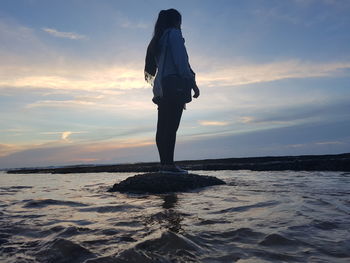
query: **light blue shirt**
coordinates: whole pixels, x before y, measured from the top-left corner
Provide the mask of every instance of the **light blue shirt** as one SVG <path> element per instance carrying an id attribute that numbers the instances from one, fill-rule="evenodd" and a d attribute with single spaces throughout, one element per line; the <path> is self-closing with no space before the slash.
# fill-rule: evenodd
<path id="1" fill-rule="evenodd" d="M 195 78 L 195 74 L 191 69 L 188 56 L 184 42 L 185 42 L 180 29 L 170 28 L 165 30 L 162 36 L 159 41 L 159 46 L 161 49 L 160 55 L 156 57 L 157 71 L 153 87 L 153 93 L 155 97 L 163 95 L 162 90 L 161 79 L 165 76 L 173 74 L 178 74 L 184 78 Z M 165 57 L 165 51 L 167 52 Z"/>

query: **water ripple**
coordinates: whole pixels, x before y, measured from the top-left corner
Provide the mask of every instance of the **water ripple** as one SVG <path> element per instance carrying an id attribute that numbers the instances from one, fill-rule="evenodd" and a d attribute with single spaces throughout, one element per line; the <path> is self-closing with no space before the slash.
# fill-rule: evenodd
<path id="1" fill-rule="evenodd" d="M 16 262 L 68 262 L 100 263 L 131 262 L 202 262 L 206 263 L 223 262 L 253 263 L 260 262 L 331 262 L 348 263 L 350 259 L 350 188 L 349 173 L 323 172 L 302 172 L 198 171 L 206 175 L 213 175 L 230 183 L 226 186 L 206 188 L 202 190 L 185 193 L 157 195 L 143 195 L 110 193 L 106 191 L 112 184 L 133 174 L 114 174 L 110 173 L 92 174 L 53 175 L 49 174 L 33 175 L 0 175 L 1 210 L 0 215 L 0 262 L 9 263 Z"/>
<path id="2" fill-rule="evenodd" d="M 25 200 L 22 202 L 26 203 L 21 207 L 26 208 L 43 208 L 45 207 L 54 205 L 55 206 L 69 206 L 73 207 L 82 206 L 88 206 L 88 205 L 83 203 L 70 201 L 63 200 L 45 199 L 38 199 L 36 200 Z"/>

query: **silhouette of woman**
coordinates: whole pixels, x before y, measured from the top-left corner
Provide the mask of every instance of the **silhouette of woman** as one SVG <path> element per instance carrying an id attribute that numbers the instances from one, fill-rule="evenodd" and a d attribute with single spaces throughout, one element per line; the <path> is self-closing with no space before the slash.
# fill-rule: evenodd
<path id="1" fill-rule="evenodd" d="M 160 11 L 155 25 L 153 37 L 148 45 L 145 63 L 145 80 L 153 86 L 153 92 L 154 96 L 152 100 L 158 107 L 158 116 L 156 138 L 156 142 L 160 158 L 160 172 L 167 173 L 175 173 L 184 174 L 189 173 L 174 164 L 174 153 L 176 138 L 176 133 L 178 129 L 183 110 L 185 107 L 185 103 L 175 99 L 169 99 L 162 95 L 165 88 L 175 88 L 170 85 L 167 87 L 162 87 L 162 78 L 166 76 L 179 74 L 182 78 L 187 78 L 192 80 L 194 84 L 192 88 L 194 92 L 193 98 L 197 98 L 200 92 L 195 82 L 195 74 L 190 66 L 187 52 L 184 43 L 181 30 L 181 15 L 176 9 L 169 9 Z"/>

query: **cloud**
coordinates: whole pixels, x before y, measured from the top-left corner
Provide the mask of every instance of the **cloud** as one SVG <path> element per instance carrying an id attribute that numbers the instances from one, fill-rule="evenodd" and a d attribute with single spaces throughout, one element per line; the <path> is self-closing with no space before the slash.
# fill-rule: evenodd
<path id="1" fill-rule="evenodd" d="M 119 11 L 117 11 L 116 16 L 116 20 L 115 20 L 117 24 L 118 25 L 123 28 L 128 29 L 145 29 L 149 28 L 150 24 L 139 20 L 137 21 L 131 19 L 125 14 Z"/>
<path id="2" fill-rule="evenodd" d="M 286 145 L 285 147 L 290 148 L 313 148 L 317 147 L 338 146 L 343 146 L 348 144 L 348 142 L 344 141 L 322 141 L 318 142 L 311 142 L 307 143 L 295 144 Z"/>
<path id="3" fill-rule="evenodd" d="M 288 116 L 287 112 L 282 112 L 284 113 L 284 115 L 276 116 L 270 116 L 269 117 L 267 113 L 264 114 L 265 118 L 259 117 L 261 118 L 250 116 L 243 116 L 238 118 L 238 122 L 240 123 L 247 124 L 256 124 L 271 125 L 275 124 L 280 125 L 289 125 L 298 122 L 305 121 L 309 121 L 309 119 L 307 116 Z M 284 109 L 279 109 L 282 111 L 287 111 Z M 302 107 L 302 104 L 297 106 Z M 306 111 L 305 114 L 306 115 Z"/>
<path id="4" fill-rule="evenodd" d="M 308 144 L 289 144 L 291 145 L 286 145 L 287 148 L 301 148 L 309 146 Z"/>
<path id="5" fill-rule="evenodd" d="M 0 51 L 0 58 L 2 62 L 0 66 L 0 87 L 35 88 L 39 89 L 46 88 L 60 90 L 99 90 L 103 91 L 117 89 L 123 90 L 138 89 L 150 89 L 149 85 L 144 81 L 143 70 L 143 57 L 129 59 L 128 63 L 120 63 L 117 56 L 113 62 L 101 59 L 100 61 L 77 58 L 60 53 L 52 47 L 48 46 L 35 34 L 35 30 L 18 25 L 8 25 L 0 21 L 0 33 L 3 40 L 11 44 L 3 45 L 7 48 Z M 232 86 L 269 82 L 282 79 L 293 78 L 327 77 L 341 75 L 342 71 L 350 68 L 350 61 L 330 61 L 316 62 L 297 59 L 290 59 L 278 61 L 272 61 L 265 63 L 258 63 L 243 61 L 236 62 L 217 60 L 210 57 L 203 57 L 194 59 L 197 70 L 197 80 L 200 85 L 205 87 Z M 66 32 L 60 32 L 54 29 L 44 28 L 48 32 L 76 39 L 82 35 Z M 129 20 L 124 19 L 121 23 Z"/>
<path id="6" fill-rule="evenodd" d="M 4 155 L 0 156 L 0 168 L 35 166 L 61 165 L 66 164 L 76 164 L 76 162 L 82 162 L 87 163 L 91 162 L 110 163 L 122 160 L 125 162 L 131 162 L 130 156 L 135 155 L 143 156 L 143 158 L 149 161 L 152 160 L 147 158 L 156 158 L 155 152 L 151 153 L 150 148 L 155 149 L 154 144 L 155 144 L 154 140 L 147 140 L 139 139 L 135 140 L 131 139 L 125 140 L 113 140 L 98 142 L 94 142 L 74 144 L 66 144 L 48 143 L 40 145 L 33 145 L 24 149 Z M 147 148 L 147 154 L 143 153 L 145 148 Z"/>
<path id="7" fill-rule="evenodd" d="M 137 116 L 140 117 L 139 113 L 145 114 L 145 111 L 149 111 L 154 109 L 154 104 L 150 101 L 152 96 L 148 96 L 148 98 L 142 97 L 137 98 L 128 100 L 128 95 L 125 96 L 121 96 L 111 97 L 103 101 L 93 102 L 94 101 L 74 100 L 39 100 L 28 104 L 23 107 L 24 109 L 45 108 L 77 109 L 89 109 L 96 113 L 98 111 L 110 112 L 108 113 L 114 112 L 120 115 L 128 116 L 128 118 L 132 118 L 137 111 Z"/>
<path id="8" fill-rule="evenodd" d="M 344 142 L 338 141 L 325 141 L 321 142 L 317 142 L 314 144 L 319 145 L 335 145 L 344 144 Z"/>
<path id="9" fill-rule="evenodd" d="M 220 121 L 207 121 L 203 120 L 205 121 L 198 121 L 200 125 L 205 126 L 225 126 L 229 124 L 228 122 Z"/>
<path id="10" fill-rule="evenodd" d="M 1 77 L 0 86 L 9 87 L 20 87 L 25 88 L 29 87 L 36 88 L 45 88 L 67 90 L 97 90 L 119 89 L 123 90 L 139 88 L 149 88 L 143 78 L 143 73 L 141 69 L 129 66 L 113 65 L 96 65 L 96 63 L 88 63 L 84 64 L 78 61 L 72 61 L 56 66 L 54 62 L 50 67 L 46 65 L 12 65 L 0 65 Z"/>
<path id="11" fill-rule="evenodd" d="M 23 147 L 17 145 L 11 144 L 0 144 L 0 157 L 6 156 L 14 153 L 23 150 Z"/>
<path id="12" fill-rule="evenodd" d="M 84 131 L 75 132 L 69 131 L 64 131 L 63 133 L 62 131 L 61 138 L 62 140 L 68 142 L 70 142 L 71 144 L 72 141 L 70 137 L 72 134 L 76 134 L 87 133 Z"/>
<path id="13" fill-rule="evenodd" d="M 0 132 L 5 132 L 12 133 L 21 132 L 22 130 L 23 129 L 14 128 L 10 128 L 8 129 L 0 129 Z"/>
<path id="14" fill-rule="evenodd" d="M 290 59 L 292 60 L 281 61 L 259 64 L 228 65 L 222 66 L 210 71 L 197 73 L 199 85 L 204 85 L 209 87 L 226 86 L 233 86 L 257 83 L 269 82 L 283 79 L 296 78 L 327 77 L 341 74 L 345 70 L 350 69 L 350 62 L 318 62 L 304 61 L 297 59 Z"/>
<path id="15" fill-rule="evenodd" d="M 120 24 L 121 27 L 129 29 L 146 29 L 150 26 L 148 24 L 141 22 L 139 22 L 135 23 L 128 20 L 125 21 Z"/>
<path id="16" fill-rule="evenodd" d="M 70 136 L 73 134 L 75 134 L 88 133 L 85 131 L 59 131 L 55 132 L 40 132 L 40 134 L 45 135 L 60 135 L 61 140 L 65 142 L 73 142 L 70 140 Z M 54 141 L 49 144 L 56 142 Z"/>
<path id="17" fill-rule="evenodd" d="M 347 152 L 350 145 L 350 126 L 348 121 L 338 121 L 333 123 L 326 122 L 315 124 L 308 123 L 292 127 L 280 127 L 262 130 L 258 130 L 245 133 L 227 134 L 213 134 L 210 136 L 195 136 L 189 140 L 179 135 L 176 150 L 176 160 L 228 157 L 251 156 L 278 155 L 319 154 Z M 75 164 L 79 162 L 119 163 L 126 162 L 157 161 L 158 159 L 156 147 L 154 143 L 154 138 L 147 138 L 143 139 L 131 139 L 98 141 L 86 143 L 72 144 L 50 144 L 34 145 L 11 154 L 0 157 L 0 168 L 8 167 L 41 166 L 71 164 Z"/>
<path id="18" fill-rule="evenodd" d="M 329 5 L 338 5 L 344 8 L 345 7 L 349 7 L 349 5 L 347 1 L 331 0 L 294 0 L 295 3 L 307 7 L 312 4 L 316 4 L 318 5 L 321 3 L 319 2 Z"/>
<path id="19" fill-rule="evenodd" d="M 255 118 L 251 116 L 243 116 L 239 118 L 239 122 L 244 123 L 250 123 L 254 122 Z"/>
<path id="20" fill-rule="evenodd" d="M 62 138 L 61 136 L 62 140 L 68 141 L 68 137 L 73 133 L 69 131 L 66 131 L 62 133 Z"/>
<path id="21" fill-rule="evenodd" d="M 43 31 L 46 32 L 51 35 L 57 37 L 61 38 L 65 38 L 75 40 L 83 39 L 87 37 L 83 35 L 82 35 L 72 32 L 62 32 L 52 28 L 42 28 Z"/>
<path id="22" fill-rule="evenodd" d="M 97 104 L 93 102 L 74 100 L 40 100 L 33 103 L 29 104 L 26 105 L 25 108 L 30 109 L 30 108 L 47 107 L 74 107 L 89 106 L 93 106 Z"/>
<path id="23" fill-rule="evenodd" d="M 17 65 L 15 65 L 15 60 L 22 61 L 27 61 L 30 66 L 30 60 L 33 64 L 34 60 L 36 62 L 41 58 L 46 59 L 54 57 L 55 55 L 52 49 L 45 44 L 36 34 L 36 30 L 30 27 L 19 24 L 12 20 L 4 19 L 0 19 L 0 53 L 1 67 L 0 74 L 2 73 L 1 71 L 4 67 L 8 67 L 10 71 L 11 69 L 16 71 Z"/>
<path id="24" fill-rule="evenodd" d="M 43 131 L 36 133 L 33 130 L 25 133 L 25 137 L 32 134 L 38 134 L 37 138 L 41 138 L 37 142 L 33 139 L 28 143 L 23 142 L 22 140 L 11 143 L 0 143 L 0 157 L 10 155 L 19 152 L 25 152 L 37 149 L 52 149 L 71 146 L 83 149 L 82 151 L 95 152 L 111 149 L 131 148 L 145 146 L 154 144 L 153 136 L 144 136 L 144 133 L 150 132 L 154 133 L 154 126 L 151 127 L 140 125 L 138 127 L 132 126 L 133 127 L 125 126 L 121 127 L 115 126 L 110 127 L 106 126 L 92 128 L 88 126 L 85 127 L 91 130 L 83 131 L 73 131 L 69 130 L 61 131 Z M 73 140 L 71 136 L 75 134 L 86 134 L 88 135 L 78 136 Z M 8 129 L 3 130 L 7 131 Z"/>
<path id="25" fill-rule="evenodd" d="M 38 64 L 34 64 L 30 65 L 24 64 L 11 65 L 5 64 L 0 65 L 0 86 L 6 87 L 39 88 L 45 88 L 65 90 L 109 90 L 118 89 L 122 90 L 141 89 L 150 89 L 150 86 L 144 81 L 142 69 L 140 65 L 107 65 L 78 61 L 68 61 L 59 65 L 54 62 L 50 66 Z M 197 71 L 197 81 L 201 87 L 236 86 L 242 85 L 268 82 L 285 79 L 296 78 L 327 77 L 341 75 L 342 71 L 350 68 L 350 62 L 307 62 L 299 60 L 289 60 L 285 61 L 273 62 L 261 64 L 232 65 L 228 64 L 223 67 L 219 67 L 204 71 Z M 199 66 L 199 68 L 205 68 L 205 65 Z"/>
<path id="26" fill-rule="evenodd" d="M 295 25 L 308 27 L 313 26 L 320 25 L 325 22 L 328 24 L 326 28 L 322 24 L 322 30 L 334 27 L 333 23 L 338 24 L 342 24 L 344 20 L 342 13 L 346 15 L 350 7 L 349 1 L 329 0 L 294 0 L 290 1 L 280 1 L 271 7 L 266 5 L 253 9 L 252 13 L 260 19 L 260 23 L 281 23 L 285 22 Z M 310 11 L 318 7 L 319 12 L 310 14 Z"/>
<path id="27" fill-rule="evenodd" d="M 293 24 L 297 24 L 302 22 L 303 20 L 299 17 L 294 15 L 294 16 L 281 11 L 276 6 L 272 8 L 264 8 L 254 9 L 253 12 L 254 15 L 264 19 L 265 20 L 270 20 L 270 19 L 274 20 L 278 20 L 283 22 L 287 22 Z"/>
<path id="28" fill-rule="evenodd" d="M 286 105 L 282 107 L 271 107 L 265 111 L 260 109 L 256 112 L 256 116 L 249 119 L 248 117 L 248 123 L 279 123 L 283 124 L 284 123 L 301 121 L 306 122 L 323 120 L 328 119 L 332 120 L 339 119 L 349 119 L 350 105 L 350 100 L 344 97 L 344 98 L 329 99 L 324 99 L 311 101 L 302 103 L 298 102 L 292 105 Z"/>

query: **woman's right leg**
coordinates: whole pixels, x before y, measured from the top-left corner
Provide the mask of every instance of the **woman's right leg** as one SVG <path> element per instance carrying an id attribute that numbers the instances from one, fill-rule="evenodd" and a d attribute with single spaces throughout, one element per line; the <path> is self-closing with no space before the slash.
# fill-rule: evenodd
<path id="1" fill-rule="evenodd" d="M 162 100 L 158 105 L 158 118 L 157 125 L 156 142 L 160 158 L 161 164 L 174 164 L 174 153 L 176 138 L 176 133 L 179 125 L 183 110 L 183 104 L 176 103 L 175 101 L 170 101 Z"/>
<path id="2" fill-rule="evenodd" d="M 167 109 L 164 104 L 163 102 L 159 102 L 158 107 L 158 115 L 157 126 L 156 139 L 156 143 L 158 150 L 160 159 L 160 163 L 163 165 L 166 164 L 166 141 L 167 125 L 168 127 L 167 120 Z"/>

